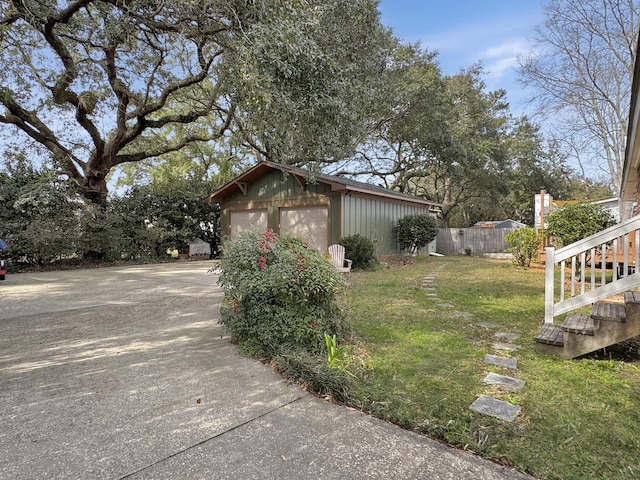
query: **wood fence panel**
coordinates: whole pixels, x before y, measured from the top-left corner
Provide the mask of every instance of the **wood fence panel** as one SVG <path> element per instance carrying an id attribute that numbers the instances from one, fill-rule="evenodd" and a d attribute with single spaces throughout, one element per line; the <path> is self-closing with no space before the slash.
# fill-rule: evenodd
<path id="1" fill-rule="evenodd" d="M 508 246 L 503 236 L 515 229 L 505 228 L 496 229 L 490 228 L 466 228 L 458 229 L 454 228 L 446 229 L 439 229 L 436 239 L 436 252 L 446 255 L 466 255 L 466 249 L 470 249 L 470 254 L 474 256 L 493 253 L 504 253 Z"/>

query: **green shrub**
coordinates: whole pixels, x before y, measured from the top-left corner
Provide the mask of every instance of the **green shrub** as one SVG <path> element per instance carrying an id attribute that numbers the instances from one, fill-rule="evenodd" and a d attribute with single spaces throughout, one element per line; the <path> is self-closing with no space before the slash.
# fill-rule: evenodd
<path id="1" fill-rule="evenodd" d="M 284 348 L 301 349 L 311 353 L 320 353 L 325 349 L 324 332 L 343 338 L 347 333 L 346 323 L 337 305 L 337 294 L 344 286 L 344 280 L 331 263 L 315 250 L 309 250 L 300 239 L 290 236 L 277 237 L 271 229 L 261 233 L 253 229 L 236 234 L 224 247 L 219 281 L 225 292 L 221 310 L 221 322 L 229 328 L 235 341 L 249 354 L 270 358 Z"/>
<path id="2" fill-rule="evenodd" d="M 593 204 L 581 203 L 579 204 L 567 205 L 553 212 L 550 216 L 548 222 L 547 235 L 553 238 L 556 247 L 562 247 L 576 242 L 614 225 L 615 221 L 609 212 L 605 210 L 599 205 Z"/>
<path id="3" fill-rule="evenodd" d="M 398 221 L 397 231 L 398 239 L 401 248 L 409 249 L 409 253 L 413 255 L 417 254 L 418 250 L 426 246 L 436 238 L 438 232 L 436 219 L 433 216 L 425 214 L 413 214 L 404 217 Z"/>
<path id="4" fill-rule="evenodd" d="M 344 237 L 338 241 L 339 244 L 345 247 L 345 257 L 353 261 L 352 268 L 367 270 L 373 268 L 377 263 L 377 259 L 375 255 L 375 248 L 373 242 L 369 239 L 359 234 Z"/>
<path id="5" fill-rule="evenodd" d="M 529 227 L 525 227 L 514 230 L 504 236 L 505 240 L 510 246 L 506 251 L 513 254 L 515 263 L 522 268 L 528 268 L 530 265 L 533 258 L 537 257 L 538 249 L 541 243 L 541 239 L 540 236 L 534 228 Z"/>

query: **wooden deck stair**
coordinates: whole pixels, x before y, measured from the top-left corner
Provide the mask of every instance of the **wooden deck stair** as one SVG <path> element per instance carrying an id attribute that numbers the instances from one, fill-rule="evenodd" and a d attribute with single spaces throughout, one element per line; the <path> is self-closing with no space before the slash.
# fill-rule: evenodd
<path id="1" fill-rule="evenodd" d="M 564 358 L 574 358 L 640 335 L 640 292 L 624 292 L 624 304 L 607 302 L 603 301 L 594 303 L 590 315 L 574 313 L 568 314 L 562 326 L 546 322 L 535 337 L 539 351 L 560 356 Z"/>

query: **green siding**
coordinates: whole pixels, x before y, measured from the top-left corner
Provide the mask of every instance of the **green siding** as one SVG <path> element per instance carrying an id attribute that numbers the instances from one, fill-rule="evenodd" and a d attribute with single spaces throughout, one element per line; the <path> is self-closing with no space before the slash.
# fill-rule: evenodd
<path id="1" fill-rule="evenodd" d="M 279 231 L 279 208 L 293 206 L 329 204 L 329 243 L 336 243 L 341 237 L 358 234 L 370 239 L 374 242 L 378 256 L 402 253 L 397 244 L 395 232 L 395 226 L 399 219 L 409 214 L 428 214 L 428 206 L 369 195 L 364 195 L 353 192 L 344 193 L 332 192 L 330 185 L 321 183 L 308 185 L 303 189 L 294 175 L 284 175 L 279 171 L 275 170 L 249 184 L 246 195 L 240 192 L 233 194 L 222 204 L 221 221 L 221 233 L 224 239 L 228 232 L 229 211 L 266 208 L 269 228 Z"/>
<path id="2" fill-rule="evenodd" d="M 395 231 L 395 226 L 400 218 L 410 214 L 429 214 L 428 206 L 412 205 L 406 203 L 396 202 L 386 199 L 379 199 L 352 195 L 344 196 L 345 205 L 344 210 L 344 236 L 359 234 L 369 239 L 374 243 L 377 256 L 398 254 L 402 252 L 397 243 Z"/>

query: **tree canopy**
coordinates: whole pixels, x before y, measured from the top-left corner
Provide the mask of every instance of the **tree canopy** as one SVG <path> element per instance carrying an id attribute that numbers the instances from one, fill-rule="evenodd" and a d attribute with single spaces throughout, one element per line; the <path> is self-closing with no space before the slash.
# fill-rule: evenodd
<path id="1" fill-rule="evenodd" d="M 533 224 L 533 195 L 544 185 L 557 196 L 566 197 L 567 186 L 573 174 L 561 153 L 553 143 L 546 142 L 538 126 L 526 117 L 518 118 L 511 115 L 504 91 L 488 91 L 483 80 L 483 71 L 480 65 L 473 66 L 453 76 L 442 76 L 434 54 L 417 45 L 398 45 L 394 50 L 388 67 L 384 73 L 377 114 L 379 119 L 354 155 L 339 164 L 336 173 L 366 177 L 389 188 L 443 203 L 441 225 L 467 226 L 479 221 L 510 218 Z"/>
<path id="2" fill-rule="evenodd" d="M 89 201 L 105 205 L 110 174 L 119 173 L 118 187 L 133 187 L 128 192 L 143 205 L 142 185 L 161 197 L 190 184 L 218 186 L 261 158 L 359 178 L 442 203 L 442 226 L 467 226 L 477 221 L 510 218 L 532 224 L 534 194 L 543 186 L 557 198 L 590 198 L 603 188 L 575 175 L 560 142 L 548 140 L 531 118 L 511 115 L 504 90 L 487 91 L 482 65 L 473 65 L 452 76 L 444 76 L 438 67 L 437 54 L 419 45 L 404 44 L 381 25 L 377 0 L 208 0 L 170 3 L 151 0 L 64 0 L 56 2 L 0 0 L 0 125 L 6 153 L 24 152 L 31 158 L 39 154 L 55 166 L 55 176 L 66 175 Z M 565 6 L 575 0 L 553 0 L 548 8 Z M 530 67 L 546 65 L 541 56 Z"/>
<path id="3" fill-rule="evenodd" d="M 11 126 L 51 153 L 59 170 L 75 181 L 88 199 L 103 204 L 107 191 L 106 177 L 114 167 L 175 152 L 193 144 L 234 135 L 271 160 L 290 160 L 300 153 L 314 159 L 339 156 L 342 149 L 353 145 L 361 117 L 355 101 L 368 93 L 366 82 L 374 78 L 372 71 L 384 68 L 383 44 L 388 35 L 379 22 L 379 15 L 374 0 L 245 1 L 241 0 L 206 0 L 199 2 L 172 2 L 99 0 L 70 0 L 46 3 L 35 0 L 0 1 L 0 105 L 0 122 Z M 280 123 L 266 121 L 275 116 Z M 307 141 L 293 140 L 297 135 Z"/>
<path id="4" fill-rule="evenodd" d="M 165 258 L 167 249 L 183 249 L 195 238 L 201 238 L 211 242 L 214 254 L 219 242 L 217 225 L 218 215 L 217 206 L 201 201 L 212 189 L 211 182 L 191 180 L 136 186 L 117 196 L 113 196 L 104 208 L 86 203 L 74 183 L 61 182 L 52 176 L 48 167 L 36 168 L 26 158 L 19 156 L 0 173 L 0 235 L 8 244 L 7 257 L 15 264 L 47 264 L 59 261 L 79 261 L 94 259 L 113 261 L 131 257 L 138 259 Z"/>

